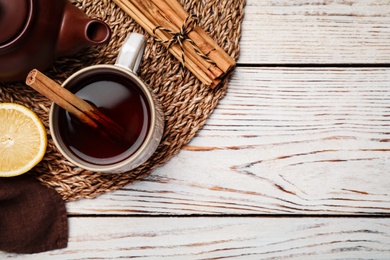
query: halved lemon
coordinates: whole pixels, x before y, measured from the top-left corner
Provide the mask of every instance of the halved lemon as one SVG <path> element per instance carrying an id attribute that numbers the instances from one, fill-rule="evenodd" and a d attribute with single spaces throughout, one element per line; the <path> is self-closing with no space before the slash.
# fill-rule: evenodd
<path id="1" fill-rule="evenodd" d="M 13 103 L 0 103 L 0 177 L 8 177 L 20 175 L 28 171 L 38 164 L 43 158 L 46 151 L 47 143 L 47 137 L 45 128 L 38 116 L 31 110 L 24 106 Z"/>

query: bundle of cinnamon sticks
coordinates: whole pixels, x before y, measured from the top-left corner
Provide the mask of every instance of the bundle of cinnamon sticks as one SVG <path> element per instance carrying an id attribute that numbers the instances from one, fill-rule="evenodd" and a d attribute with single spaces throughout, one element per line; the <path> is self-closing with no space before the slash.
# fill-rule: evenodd
<path id="1" fill-rule="evenodd" d="M 197 19 L 194 15 L 189 15 L 182 5 L 176 0 L 114 0 L 114 2 L 128 14 L 150 34 L 156 37 L 160 42 L 166 46 L 169 52 L 173 55 L 203 83 L 213 88 L 217 86 L 228 72 L 235 67 L 235 60 L 226 53 L 203 29 L 198 26 Z"/>

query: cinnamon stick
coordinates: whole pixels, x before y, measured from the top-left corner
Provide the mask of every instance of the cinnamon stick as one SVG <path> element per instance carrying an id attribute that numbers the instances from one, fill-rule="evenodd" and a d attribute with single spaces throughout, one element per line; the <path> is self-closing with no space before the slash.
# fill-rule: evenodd
<path id="1" fill-rule="evenodd" d="M 126 137 L 126 131 L 125 129 L 99 110 L 99 109 L 80 98 L 51 79 L 36 69 L 34 69 L 28 73 L 26 80 L 26 84 L 45 96 L 58 105 L 73 115 L 85 124 L 98 131 L 103 135 L 111 139 L 116 142 L 122 143 L 122 144 L 127 142 Z"/>

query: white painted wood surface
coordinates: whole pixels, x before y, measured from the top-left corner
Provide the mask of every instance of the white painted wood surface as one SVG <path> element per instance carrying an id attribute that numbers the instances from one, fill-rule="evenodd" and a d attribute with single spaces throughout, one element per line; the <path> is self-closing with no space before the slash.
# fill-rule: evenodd
<path id="1" fill-rule="evenodd" d="M 239 65 L 230 83 L 228 92 L 197 137 L 168 163 L 140 182 L 94 199 L 68 203 L 70 239 L 68 248 L 35 255 L 17 255 L 0 253 L 0 258 L 41 259 L 114 259 L 118 258 L 181 259 L 390 259 L 390 65 L 390 10 L 390 1 L 386 0 L 296 0 L 247 0 Z"/>
<path id="2" fill-rule="evenodd" d="M 56 259 L 129 259 L 133 258 L 150 259 L 338 259 L 374 259 L 386 259 L 390 254 L 390 223 L 385 219 L 358 219 L 338 218 L 293 218 L 286 221 L 280 218 L 209 218 L 205 217 L 195 218 L 163 218 L 157 217 L 147 218 L 112 217 L 108 218 L 70 218 L 71 226 L 69 248 L 45 254 L 29 255 L 19 255 L 7 254 L 3 257 L 37 260 L 49 258 Z"/>
<path id="3" fill-rule="evenodd" d="M 242 48 L 242 54 L 239 61 L 243 63 L 264 64 L 365 64 L 388 63 L 390 59 L 389 43 L 390 39 L 390 2 L 386 0 L 298 0 L 291 1 L 284 0 L 247 0 L 246 13 L 243 25 L 244 35 L 241 40 Z"/>

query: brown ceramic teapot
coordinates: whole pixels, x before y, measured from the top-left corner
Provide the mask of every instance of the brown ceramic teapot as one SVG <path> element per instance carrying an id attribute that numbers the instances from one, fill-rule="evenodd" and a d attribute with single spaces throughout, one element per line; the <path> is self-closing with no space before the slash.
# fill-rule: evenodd
<path id="1" fill-rule="evenodd" d="M 94 19 L 88 18 L 86 14 L 66 0 L 0 0 L 0 81 L 13 81 L 24 80 L 30 70 L 34 68 L 44 70 L 48 68 L 57 57 L 72 55 L 89 45 L 100 44 L 106 43 L 110 38 L 111 34 L 109 27 L 104 22 Z"/>

